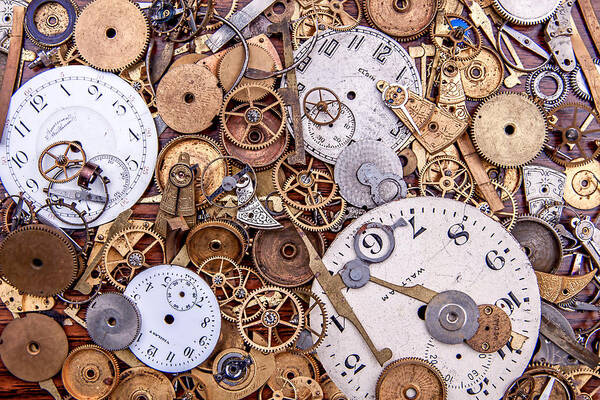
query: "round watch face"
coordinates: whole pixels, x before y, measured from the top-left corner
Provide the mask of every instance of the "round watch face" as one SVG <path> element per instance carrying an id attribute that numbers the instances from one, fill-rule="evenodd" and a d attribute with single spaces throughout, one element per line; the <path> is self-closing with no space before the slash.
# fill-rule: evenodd
<path id="1" fill-rule="evenodd" d="M 350 140 L 380 139 L 396 151 L 410 142 L 411 135 L 409 131 L 393 112 L 384 103 L 376 86 L 377 81 L 382 79 L 394 84 L 399 84 L 420 95 L 422 88 L 418 72 L 412 59 L 403 47 L 390 37 L 376 30 L 360 26 L 348 31 L 327 31 L 319 36 L 315 46 L 311 52 L 310 40 L 305 42 L 295 53 L 295 60 L 303 59 L 296 69 L 296 73 L 300 104 L 305 104 L 305 97 L 310 95 L 309 101 L 315 101 L 313 88 L 326 88 L 328 92 L 335 94 L 341 103 L 342 113 L 335 121 L 319 127 L 307 118 L 302 119 L 303 131 L 306 150 L 313 156 L 326 162 L 333 163 Z M 291 115 L 288 115 L 288 123 L 292 126 Z M 322 66 L 336 66 L 333 68 L 326 68 Z"/>
<path id="2" fill-rule="evenodd" d="M 317 280 L 311 289 L 324 300 L 329 316 L 328 336 L 316 351 L 325 369 L 339 388 L 352 399 L 376 399 L 376 381 L 386 364 L 405 357 L 422 358 L 440 370 L 447 387 L 449 400 L 481 399 L 499 400 L 512 381 L 522 374 L 530 360 L 536 345 L 540 322 L 540 295 L 533 268 L 518 243 L 502 226 L 473 207 L 450 199 L 426 197 L 404 199 L 381 206 L 361 216 L 337 236 L 323 258 L 324 265 L 334 274 L 340 271 L 346 263 L 356 259 L 384 261 L 368 263 L 371 280 L 357 289 L 342 288 L 341 292 L 378 350 L 389 348 L 393 356 L 381 365 L 353 323 L 340 316 Z M 426 304 L 374 282 L 373 277 L 400 286 L 421 285 L 438 293 L 452 290 L 466 293 L 477 305 L 490 304 L 500 307 L 510 319 L 513 338 L 497 352 L 489 353 L 478 352 L 463 342 L 456 344 L 445 344 L 430 335 L 425 322 Z M 312 311 L 311 321 L 319 321 L 318 311 Z M 390 229 L 395 240 L 393 247 L 389 242 Z"/>
<path id="3" fill-rule="evenodd" d="M 78 210 L 86 212 L 86 218 L 95 226 L 111 221 L 122 211 L 133 206 L 145 191 L 152 178 L 158 150 L 156 128 L 149 110 L 142 98 L 129 84 L 114 74 L 101 72 L 85 66 L 68 66 L 52 69 L 40 74 L 28 81 L 13 95 L 0 145 L 0 178 L 8 194 L 15 195 L 21 192 L 38 207 L 44 204 L 49 194 L 53 198 L 62 198 L 68 203 L 75 202 Z M 84 156 L 77 146 L 59 145 L 49 150 L 40 163 L 41 154 L 50 146 L 64 141 L 76 143 L 84 151 L 86 160 L 95 163 L 102 169 L 101 176 L 109 179 L 107 204 L 104 186 L 99 178 L 87 189 L 77 186 L 77 177 L 67 182 L 61 182 L 74 175 L 79 168 Z M 46 208 L 41 211 L 42 217 L 63 228 L 72 228 L 81 221 L 74 212 L 64 208 Z M 55 157 L 60 158 L 65 149 L 73 162 L 65 170 L 55 165 Z M 40 167 L 46 176 L 60 183 L 52 183 L 41 174 Z M 60 220 L 51 212 L 59 212 Z"/>
<path id="4" fill-rule="evenodd" d="M 220 309 L 216 298 L 207 283 L 195 273 L 183 267 L 172 265 L 160 265 L 146 269 L 139 274 L 128 284 L 124 293 L 136 303 L 140 312 L 141 322 L 140 333 L 129 348 L 137 358 L 148 366 L 164 372 L 175 373 L 192 369 L 206 360 L 215 348 L 219 337 L 221 326 Z"/>

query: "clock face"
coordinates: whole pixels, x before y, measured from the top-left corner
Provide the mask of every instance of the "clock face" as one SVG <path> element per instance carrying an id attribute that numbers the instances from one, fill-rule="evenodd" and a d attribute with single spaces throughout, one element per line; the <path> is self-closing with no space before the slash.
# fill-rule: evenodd
<path id="1" fill-rule="evenodd" d="M 65 199 L 69 204 L 75 202 L 79 211 L 86 211 L 88 221 L 97 218 L 90 225 L 95 226 L 111 221 L 122 211 L 131 207 L 143 194 L 151 180 L 158 151 L 158 143 L 155 125 L 147 106 L 137 92 L 123 80 L 113 74 L 101 72 L 82 66 L 69 66 L 52 69 L 36 76 L 27 82 L 13 95 L 0 147 L 0 178 L 8 193 L 15 196 L 21 192 L 38 207 L 45 203 L 47 196 L 43 189 L 55 190 L 63 193 L 52 196 Z M 50 184 L 39 171 L 38 162 L 44 148 L 61 141 L 76 141 L 81 145 L 87 160 L 96 163 L 102 170 L 101 175 L 110 179 L 108 186 L 108 203 L 103 213 L 104 201 L 88 199 L 98 196 L 105 197 L 104 187 L 99 178 L 86 190 L 77 186 L 77 179 L 64 183 Z M 67 228 L 82 222 L 75 214 L 66 208 L 54 209 L 63 221 L 57 218 L 49 208 L 41 210 L 42 216 L 59 226 Z M 61 169 L 55 169 L 47 174 L 57 180 L 63 178 Z M 86 200 L 75 200 L 82 192 Z"/>
<path id="2" fill-rule="evenodd" d="M 300 105 L 312 89 L 322 87 L 335 94 L 341 103 L 344 114 L 332 123 L 324 126 L 319 129 L 306 117 L 302 119 L 306 150 L 314 157 L 333 164 L 349 140 L 380 139 L 394 149 L 400 149 L 410 141 L 411 134 L 390 108 L 386 107 L 376 86 L 377 81 L 382 79 L 392 83 L 404 85 L 413 92 L 421 94 L 422 88 L 418 72 L 408 53 L 392 38 L 376 30 L 365 27 L 359 27 L 344 32 L 328 31 L 320 35 L 314 48 L 296 68 Z M 295 53 L 295 60 L 302 59 L 311 48 L 309 39 Z M 291 127 L 291 116 L 287 117 Z M 335 68 L 327 68 L 323 66 L 335 66 Z"/>
<path id="3" fill-rule="evenodd" d="M 429 334 L 424 321 L 425 303 L 370 282 L 357 289 L 345 289 L 341 291 L 378 349 L 391 348 L 393 355 L 385 364 L 404 357 L 416 357 L 424 359 L 439 369 L 447 385 L 449 400 L 499 400 L 512 381 L 520 376 L 530 360 L 536 344 L 540 323 L 540 299 L 536 277 L 529 261 L 517 242 L 502 226 L 473 207 L 450 199 L 417 196 L 386 204 L 361 216 L 337 236 L 323 258 L 323 262 L 331 272 L 336 273 L 348 262 L 355 259 L 369 260 L 371 276 L 399 285 L 410 286 L 419 284 L 437 292 L 456 290 L 466 293 L 478 304 L 494 304 L 504 310 L 511 320 L 512 331 L 528 337 L 519 351 L 506 346 L 493 354 L 478 353 L 466 344 L 446 344 L 438 341 Z M 319 358 L 336 385 L 351 399 L 375 399 L 376 382 L 383 368 L 375 358 L 353 324 L 338 315 L 316 279 L 311 290 L 322 296 L 330 316 L 327 336 L 317 351 Z M 318 311 L 312 311 L 311 321 L 319 321 Z M 383 261 L 377 263 L 378 255 L 387 255 Z M 404 227 L 397 223 L 402 219 L 407 223 Z M 357 233 L 360 239 L 355 243 Z"/>
<path id="4" fill-rule="evenodd" d="M 128 284 L 124 294 L 132 299 L 139 308 L 141 319 L 141 327 L 139 335 L 129 348 L 140 361 L 153 368 L 164 372 L 175 373 L 192 369 L 206 360 L 215 348 L 220 334 L 221 320 L 218 302 L 208 284 L 195 273 L 182 267 L 171 265 L 160 265 L 146 269 L 139 274 Z"/>

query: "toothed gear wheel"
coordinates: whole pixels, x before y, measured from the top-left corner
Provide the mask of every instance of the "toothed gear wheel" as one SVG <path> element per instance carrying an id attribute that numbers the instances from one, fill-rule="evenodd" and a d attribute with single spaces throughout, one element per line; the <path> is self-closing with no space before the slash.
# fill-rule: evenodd
<path id="1" fill-rule="evenodd" d="M 344 219 L 347 203 L 345 199 L 338 197 L 338 198 L 327 204 L 321 209 L 305 211 L 296 209 L 284 202 L 283 207 L 284 211 L 293 223 L 304 230 L 315 232 L 323 232 L 339 225 Z M 311 220 L 316 217 L 317 221 Z"/>
<path id="2" fill-rule="evenodd" d="M 553 273 L 559 268 L 563 255 L 563 244 L 559 235 L 551 225 L 542 219 L 528 214 L 524 214 L 518 216 L 511 231 L 511 233 L 519 243 L 529 259 L 534 270 L 547 273 Z"/>
<path id="3" fill-rule="evenodd" d="M 230 20 L 232 16 L 236 11 L 238 6 L 239 0 L 230 0 L 230 5 L 228 6 L 224 5 L 224 2 L 220 1 L 215 5 L 213 13 L 222 17 L 228 20 Z M 220 21 L 218 21 L 213 23 L 209 23 L 205 28 L 206 31 L 211 31 L 219 28 L 224 24 Z M 200 9 L 201 11 L 206 9 L 206 1 L 202 1 L 200 4 Z"/>
<path id="4" fill-rule="evenodd" d="M 98 296 L 92 301 L 88 307 L 86 314 L 86 322 L 88 333 L 93 341 L 98 345 L 107 350 L 114 351 L 125 349 L 133 342 L 139 333 L 141 321 L 137 306 L 130 299 L 119 293 L 106 293 Z"/>
<path id="5" fill-rule="evenodd" d="M 583 74 L 581 67 L 578 65 L 569 75 L 569 79 L 570 87 L 574 94 L 581 99 L 587 102 L 591 102 L 592 99 L 587 82 Z M 600 73 L 600 59 L 593 59 L 593 61 L 599 73 Z"/>
<path id="6" fill-rule="evenodd" d="M 319 296 L 310 290 L 305 288 L 295 289 L 295 293 L 302 299 L 307 299 L 308 307 L 305 312 L 306 326 L 301 332 L 290 351 L 300 353 L 309 356 L 309 360 L 314 360 L 310 354 L 314 352 L 321 344 L 327 335 L 327 331 L 329 323 L 329 316 L 327 313 L 326 306 Z M 318 374 L 319 369 L 315 368 Z"/>
<path id="7" fill-rule="evenodd" d="M 59 46 L 69 40 L 73 34 L 78 12 L 78 6 L 71 0 L 32 0 L 27 7 L 24 26 L 27 36 L 33 43 L 39 47 L 47 48 Z"/>
<path id="8" fill-rule="evenodd" d="M 208 258 L 217 256 L 224 257 L 231 259 L 238 264 L 241 261 L 248 248 L 248 234 L 237 224 L 224 219 L 216 219 L 202 222 L 196 225 L 188 234 L 186 244 L 188 255 L 194 265 L 199 266 Z"/>
<path id="9" fill-rule="evenodd" d="M 563 372 L 558 366 L 543 362 L 535 362 L 530 364 L 521 377 L 517 378 L 508 388 L 502 400 L 519 400 L 524 398 L 531 399 L 540 399 L 543 393 L 547 393 L 548 382 L 549 378 L 553 378 L 554 383 L 548 397 L 550 399 L 576 399 L 578 392 L 571 378 Z"/>
<path id="10" fill-rule="evenodd" d="M 562 104 L 565 100 L 569 91 L 569 83 L 557 66 L 553 65 L 546 65 L 530 73 L 527 78 L 526 87 L 526 92 L 533 98 L 538 98 L 542 101 L 545 108 L 550 109 Z M 551 80 L 555 83 L 555 88 L 553 93 L 548 94 L 543 91 L 542 84 L 542 80 Z"/>
<path id="11" fill-rule="evenodd" d="M 322 0 L 314 3 L 313 2 L 312 9 L 317 12 L 322 11 L 328 12 L 333 18 L 333 22 L 329 27 L 334 30 L 339 31 L 348 31 L 358 26 L 362 17 L 362 8 L 359 0 Z M 350 4 L 349 9 L 357 13 L 356 15 L 352 15 L 344 9 L 345 4 Z"/>
<path id="12" fill-rule="evenodd" d="M 481 156 L 494 165 L 502 167 L 516 167 L 528 164 L 538 156 L 542 150 L 547 139 L 546 117 L 543 108 L 528 97 L 522 94 L 505 92 L 494 95 L 478 107 L 473 118 L 471 133 L 473 143 Z"/>
<path id="13" fill-rule="evenodd" d="M 400 41 L 411 41 L 421 36 L 427 32 L 427 29 L 434 20 L 440 5 L 440 0 L 424 0 L 420 1 L 408 0 L 401 1 L 389 0 L 365 0 L 363 3 L 365 16 L 370 25 L 389 35 L 393 36 Z"/>
<path id="14" fill-rule="evenodd" d="M 448 197 L 458 201 L 467 202 L 472 198 L 474 191 L 474 180 L 466 164 L 457 158 L 447 155 L 433 157 L 422 167 L 418 182 L 421 196 L 426 196 L 431 193 L 437 196 L 445 198 Z"/>
<path id="15" fill-rule="evenodd" d="M 440 51 L 453 59 L 459 61 L 471 60 L 477 56 L 481 50 L 482 44 L 482 39 L 478 29 L 468 20 L 457 14 L 446 13 L 443 18 L 442 22 L 430 25 L 430 32 L 433 43 Z"/>
<path id="16" fill-rule="evenodd" d="M 240 147 L 251 150 L 257 150 L 262 149 L 274 143 L 285 132 L 287 112 L 283 100 L 277 92 L 255 83 L 254 84 L 239 86 L 224 99 L 222 108 L 220 114 L 220 119 L 223 130 L 228 139 Z M 277 129 L 272 129 L 264 123 L 264 118 L 267 114 L 271 114 L 281 119 Z M 244 129 L 240 137 L 235 136 L 228 126 L 242 122 Z M 249 100 L 242 102 L 242 108 L 238 108 L 233 98 L 243 96 Z M 255 103 L 254 98 L 257 96 L 263 99 L 261 103 Z M 261 92 L 265 94 L 264 96 L 258 96 Z M 236 111 L 231 110 L 235 107 Z"/>
<path id="17" fill-rule="evenodd" d="M 566 376 L 573 382 L 578 391 L 578 395 L 581 396 L 580 400 L 594 400 L 594 396 L 597 391 L 595 386 L 587 386 L 589 388 L 584 390 L 588 384 L 590 382 L 590 378 L 595 378 L 596 381 L 600 379 L 600 371 L 597 369 L 593 369 L 584 365 L 583 367 L 574 369 L 569 371 L 565 371 Z"/>
<path id="18" fill-rule="evenodd" d="M 535 25 L 546 21 L 551 18 L 556 11 L 562 0 L 493 0 L 494 9 L 505 19 L 509 22 L 518 25 Z"/>
<path id="19" fill-rule="evenodd" d="M 75 398 L 81 400 L 99 400 L 104 399 L 112 392 L 119 382 L 119 367 L 116 359 L 112 354 L 95 345 L 82 345 L 72 350 L 67 357 L 63 365 L 61 375 L 62 381 L 68 393 Z"/>
<path id="20" fill-rule="evenodd" d="M 132 66 L 145 54 L 149 39 L 150 27 L 146 17 L 137 4 L 127 0 L 95 0 L 86 6 L 78 17 L 75 28 L 75 43 L 82 58 L 94 68 L 104 71 L 116 72 Z"/>
<path id="21" fill-rule="evenodd" d="M 423 359 L 410 357 L 397 360 L 387 365 L 383 370 L 380 375 L 376 385 L 376 396 L 378 400 L 407 400 L 411 399 L 428 400 L 445 400 L 447 396 L 447 389 L 446 384 L 439 370 L 431 363 Z"/>
<path id="22" fill-rule="evenodd" d="M 244 341 L 250 346 L 265 353 L 271 353 L 280 351 L 291 346 L 296 340 L 304 327 L 305 318 L 303 309 L 299 299 L 289 290 L 273 286 L 266 286 L 250 293 L 240 308 L 240 312 L 237 318 L 237 327 Z M 253 340 L 250 332 L 256 329 L 268 332 L 264 344 Z M 277 337 L 274 332 L 278 327 L 287 329 L 285 337 L 280 331 Z M 257 319 L 250 322 L 245 321 L 248 314 L 252 315 L 257 314 Z"/>
<path id="23" fill-rule="evenodd" d="M 120 291 L 124 291 L 127 285 L 137 273 L 144 269 L 150 268 L 150 257 L 152 257 L 152 265 L 165 264 L 165 244 L 163 239 L 158 233 L 151 229 L 140 226 L 135 226 L 123 230 L 117 233 L 106 242 L 102 262 L 103 271 L 111 284 Z"/>
<path id="24" fill-rule="evenodd" d="M 38 224 L 33 224 L 19 228 L 8 235 L 0 244 L 0 275 L 13 286 L 27 294 L 43 297 L 53 296 L 69 288 L 76 278 L 79 271 L 79 264 L 78 255 L 74 247 L 67 237 L 60 231 L 49 226 Z"/>
<path id="25" fill-rule="evenodd" d="M 7 196 L 0 204 L 0 233 L 8 234 L 15 229 L 13 218 L 15 215 L 16 208 L 19 201 L 19 196 Z M 23 197 L 21 220 L 23 224 L 29 224 L 33 222 L 35 218 L 34 213 L 34 207 L 32 202 Z"/>

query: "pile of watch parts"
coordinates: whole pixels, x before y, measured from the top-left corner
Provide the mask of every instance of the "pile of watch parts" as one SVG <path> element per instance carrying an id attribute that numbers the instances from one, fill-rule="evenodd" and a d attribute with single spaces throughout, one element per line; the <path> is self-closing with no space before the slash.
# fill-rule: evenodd
<path id="1" fill-rule="evenodd" d="M 600 234 L 596 225 L 600 203 L 600 61 L 594 58 L 600 47 L 599 5 L 589 0 L 254 0 L 160 0 L 138 3 L 128 0 L 31 0 L 1 0 L 0 51 L 9 52 L 21 45 L 12 34 L 23 28 L 25 39 L 0 145 L 0 178 L 6 194 L 0 205 L 1 396 L 93 400 L 351 399 L 390 400 L 600 400 Z"/>

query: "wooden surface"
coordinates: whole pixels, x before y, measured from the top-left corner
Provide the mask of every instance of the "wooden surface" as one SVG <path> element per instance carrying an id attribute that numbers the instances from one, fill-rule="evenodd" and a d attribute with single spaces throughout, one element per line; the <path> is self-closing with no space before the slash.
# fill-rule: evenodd
<path id="1" fill-rule="evenodd" d="M 9 374 L 0 362 L 0 399 L 50 399 L 51 397 L 34 383 L 25 383 Z M 69 338 L 69 345 L 71 349 L 82 344 L 90 342 L 86 330 L 77 324 L 64 327 Z M 587 31 L 583 24 L 579 9 L 576 5 L 573 9 L 573 16 L 586 45 L 593 57 L 600 57 L 595 52 Z M 575 327 L 589 326 L 600 317 L 597 313 L 573 313 L 568 316 Z M 158 208 L 158 205 L 136 205 L 134 209 L 134 217 L 141 219 L 153 220 Z M 524 32 L 532 33 L 539 44 L 546 48 L 542 38 L 541 26 L 525 29 Z M 12 318 L 11 314 L 2 306 L 0 306 L 0 331 Z M 172 138 L 179 135 L 168 129 L 160 138 L 161 147 Z M 560 169 L 557 165 L 548 160 L 543 154 L 534 162 Z M 522 213 L 526 210 L 523 189 L 520 189 L 517 200 Z M 403 47 L 413 46 L 423 41 L 431 42 L 426 36 L 420 39 L 406 43 L 402 43 Z M 23 83 L 42 70 L 31 71 L 27 69 L 24 72 Z M 144 196 L 150 196 L 158 193 L 156 188 L 151 184 Z M 600 1 L 592 0 L 597 16 L 600 16 Z M 209 132 L 204 132 L 216 138 L 217 124 L 215 123 Z M 522 77 L 522 84 L 510 91 L 523 91 L 526 77 Z M 56 376 L 54 380 L 60 389 L 62 394 L 67 395 L 61 387 L 60 378 Z M 530 56 L 520 53 L 525 63 L 532 61 Z M 37 50 L 27 39 L 25 45 L 27 49 Z M 409 184 L 417 182 L 414 175 L 406 178 Z M 0 54 L 0 66 L 3 70 L 5 56 Z M 55 310 L 60 312 L 64 306 L 58 301 Z M 567 101 L 580 101 L 571 94 Z M 598 210 L 594 210 L 588 214 L 595 218 Z M 241 0 L 238 10 L 249 1 Z M 469 102 L 469 109 L 473 109 L 477 103 Z M 281 46 L 278 40 L 276 44 L 281 54 Z M 560 271 L 568 269 L 567 262 Z M 333 239 L 334 235 L 327 234 L 328 239 Z M 336 68 L 332 64 L 323 68 Z M 251 263 L 250 258 L 246 257 L 246 263 Z M 86 2 L 77 2 L 82 6 Z M 159 42 L 158 49 L 163 48 Z M 565 211 L 565 215 L 569 215 L 569 211 Z M 364 19 L 361 24 L 366 25 Z M 0 195 L 4 189 L 0 188 Z M 417 63 L 418 68 L 421 63 Z"/>

